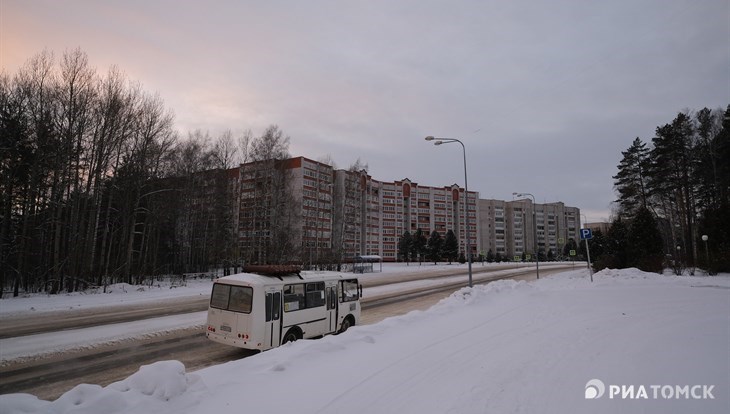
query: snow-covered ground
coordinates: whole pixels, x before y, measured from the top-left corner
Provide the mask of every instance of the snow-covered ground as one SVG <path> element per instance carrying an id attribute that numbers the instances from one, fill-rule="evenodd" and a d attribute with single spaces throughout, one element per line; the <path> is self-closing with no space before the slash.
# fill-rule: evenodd
<path id="1" fill-rule="evenodd" d="M 148 338 L 182 329 L 199 327 L 203 329 L 208 313 L 204 311 L 108 325 L 50 332 L 11 338 L 0 339 L 0 367 L 12 361 L 37 358 L 72 350 L 86 349 L 133 339 Z M 145 286 L 131 286 L 127 284 L 117 284 L 108 287 L 105 294 L 97 291 L 55 295 L 37 294 L 0 300 L 0 318 L 20 318 L 30 315 L 38 316 L 53 312 L 55 317 L 60 312 L 90 311 L 96 308 L 109 308 L 139 305 L 152 302 L 160 304 L 201 297 L 209 298 L 212 279 L 189 279 L 184 284 L 161 281 Z M 465 265 L 435 265 L 431 263 L 405 265 L 400 263 L 389 263 L 377 268 L 377 272 L 358 275 L 363 282 L 388 283 L 364 289 L 364 297 L 369 300 L 412 291 L 425 287 L 438 287 L 457 282 L 466 282 L 463 275 L 432 279 L 400 281 L 412 277 L 424 277 L 445 271 L 467 270 Z M 515 270 L 515 266 L 509 265 L 507 269 L 482 274 L 474 273 L 474 281 L 505 275 Z M 494 263 L 485 265 L 500 268 L 506 266 Z M 520 264 L 521 268 L 534 268 L 534 265 Z"/>
<path id="2" fill-rule="evenodd" d="M 244 359 L 188 373 L 179 361 L 165 361 L 146 366 L 127 379 L 108 386 L 80 385 L 53 402 L 42 401 L 28 394 L 0 395 L 0 413 L 97 413 L 225 413 L 232 412 L 279 413 L 383 413 L 656 412 L 730 413 L 730 274 L 712 277 L 661 276 L 630 269 L 600 271 L 592 284 L 585 269 L 567 272 L 534 282 L 501 281 L 460 290 L 431 309 L 385 320 L 375 325 L 356 326 L 343 335 L 300 341 Z"/>
<path id="3" fill-rule="evenodd" d="M 2 318 L 31 313 L 52 312 L 82 309 L 88 309 L 97 307 L 126 306 L 147 302 L 204 296 L 208 296 L 211 290 L 212 282 L 211 278 L 189 278 L 183 283 L 178 282 L 171 285 L 170 281 L 155 281 L 144 286 L 134 286 L 126 284 L 117 284 L 107 287 L 107 291 L 103 293 L 101 291 L 65 293 L 55 295 L 41 294 L 24 294 L 14 298 L 6 295 L 0 302 L 0 317 Z M 414 263 L 407 265 L 403 263 L 384 263 L 381 270 L 380 264 L 374 264 L 376 273 L 357 274 L 359 278 L 381 281 L 396 282 L 399 275 L 415 272 L 426 274 L 440 272 L 446 270 L 467 270 L 467 266 L 455 263 L 451 265 L 427 263 L 421 265 Z M 520 264 L 521 267 L 535 267 L 529 264 Z M 485 266 L 499 266 L 496 262 Z M 482 264 L 474 264 L 475 269 Z"/>

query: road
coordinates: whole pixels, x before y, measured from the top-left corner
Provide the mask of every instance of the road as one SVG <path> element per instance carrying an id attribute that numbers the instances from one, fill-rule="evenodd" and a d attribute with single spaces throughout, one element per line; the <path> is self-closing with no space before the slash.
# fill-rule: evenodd
<path id="1" fill-rule="evenodd" d="M 20 392 L 33 394 L 46 401 L 55 399 L 78 384 L 85 383 L 104 386 L 123 379 L 137 371 L 140 366 L 163 360 L 180 360 L 189 372 L 252 355 L 256 353 L 215 343 L 206 339 L 200 328 L 178 330 L 171 333 L 152 338 L 125 341 L 120 343 L 97 346 L 91 349 L 69 352 L 44 358 L 10 363 L 0 368 L 0 394 Z M 65 312 L 62 320 L 45 316 L 15 321 L 0 321 L 0 333 L 13 332 L 13 336 L 19 336 L 17 332 L 22 331 L 28 334 L 51 330 L 70 329 L 134 320 L 144 317 L 169 315 L 177 313 L 196 312 L 207 309 L 207 298 L 200 300 L 160 302 L 147 306 L 139 305 L 111 311 L 83 311 Z M 434 288 L 414 288 L 409 291 L 363 300 L 362 324 L 376 323 L 388 317 L 404 314 L 413 310 L 425 310 L 464 285 L 464 281 Z M 535 279 L 534 268 L 515 269 L 512 265 L 513 272 L 508 275 L 501 273 L 492 278 Z M 570 265 L 541 269 L 541 276 L 570 269 Z M 453 272 L 427 274 L 427 278 L 454 276 Z M 402 276 L 400 280 L 414 280 L 409 276 Z M 505 270 L 492 267 L 490 271 Z M 379 285 L 378 280 L 370 285 Z"/>

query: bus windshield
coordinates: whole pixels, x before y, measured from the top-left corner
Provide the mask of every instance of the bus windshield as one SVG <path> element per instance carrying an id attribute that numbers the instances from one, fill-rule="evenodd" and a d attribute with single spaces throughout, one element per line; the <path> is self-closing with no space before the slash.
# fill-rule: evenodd
<path id="1" fill-rule="evenodd" d="M 351 280 L 346 280 L 341 282 L 342 286 L 342 301 L 344 302 L 355 301 L 359 299 L 358 290 L 358 286 L 357 279 L 353 279 Z"/>
<path id="2" fill-rule="evenodd" d="M 235 286 L 217 283 L 213 287 L 211 298 L 210 306 L 217 309 L 228 310 L 236 312 L 249 313 L 251 312 L 253 291 L 251 287 L 241 286 Z"/>

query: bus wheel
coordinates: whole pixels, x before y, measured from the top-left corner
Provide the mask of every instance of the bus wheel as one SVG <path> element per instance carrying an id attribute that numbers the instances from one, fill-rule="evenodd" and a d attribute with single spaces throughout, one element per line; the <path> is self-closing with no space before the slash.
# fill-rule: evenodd
<path id="1" fill-rule="evenodd" d="M 294 342 L 295 341 L 299 338 L 297 334 L 294 330 L 291 330 L 287 332 L 283 339 L 282 343 Z"/>
<path id="2" fill-rule="evenodd" d="M 339 333 L 344 333 L 351 325 L 350 319 L 349 318 L 345 318 L 342 323 L 341 326 Z"/>

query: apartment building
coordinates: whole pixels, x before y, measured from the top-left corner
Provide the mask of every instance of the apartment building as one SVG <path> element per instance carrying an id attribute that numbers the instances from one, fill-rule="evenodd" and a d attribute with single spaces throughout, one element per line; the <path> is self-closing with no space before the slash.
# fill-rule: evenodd
<path id="1" fill-rule="evenodd" d="M 414 234 L 419 228 L 427 238 L 434 229 L 444 236 L 448 230 L 453 230 L 459 241 L 461 251 L 466 251 L 466 223 L 464 213 L 464 203 L 467 198 L 464 194 L 464 189 L 456 185 L 445 187 L 424 186 L 407 179 L 388 182 L 376 180 L 364 172 L 337 171 L 342 176 L 355 174 L 359 175 L 361 185 L 359 198 L 360 238 L 359 243 L 351 239 L 352 245 L 359 247 L 359 254 L 372 255 L 380 255 L 386 261 L 397 261 L 398 239 L 406 230 Z M 477 233 L 478 213 L 476 209 L 477 192 L 468 192 L 468 211 L 470 241 L 472 252 L 477 253 L 479 248 Z"/>
<path id="2" fill-rule="evenodd" d="M 538 204 L 533 204 L 532 200 L 520 200 L 506 201 L 490 200 L 479 200 L 480 222 L 480 235 L 485 251 L 491 250 L 494 254 L 499 253 L 504 257 L 522 256 L 523 253 L 534 255 L 536 251 L 535 245 L 547 255 L 550 251 L 557 256 L 561 253 L 566 242 L 572 238 L 579 242 L 580 216 L 580 209 L 573 207 L 567 207 L 561 202 Z"/>
<path id="3" fill-rule="evenodd" d="M 238 208 L 235 216 L 240 249 L 244 251 L 255 250 L 256 254 L 247 256 L 249 260 L 267 260 L 262 249 L 286 238 L 289 260 L 311 263 L 348 261 L 359 255 L 379 255 L 386 261 L 397 261 L 399 237 L 406 231 L 413 233 L 420 229 L 427 238 L 435 229 L 443 236 L 452 229 L 457 237 L 460 251 L 467 252 L 467 228 L 472 255 L 486 254 L 489 250 L 507 257 L 533 252 L 535 244 L 534 230 L 537 229 L 537 245 L 546 252 L 551 249 L 556 255 L 569 238 L 579 239 L 579 210 L 559 202 L 533 205 L 529 200 L 505 201 L 479 198 L 479 192 L 469 191 L 467 195 L 459 185 L 439 187 L 422 185 L 407 178 L 393 181 L 378 181 L 365 171 L 342 170 L 304 157 L 296 157 L 267 166 L 256 162 L 238 167 Z M 277 237 L 277 228 L 286 225 L 295 229 Z"/>

